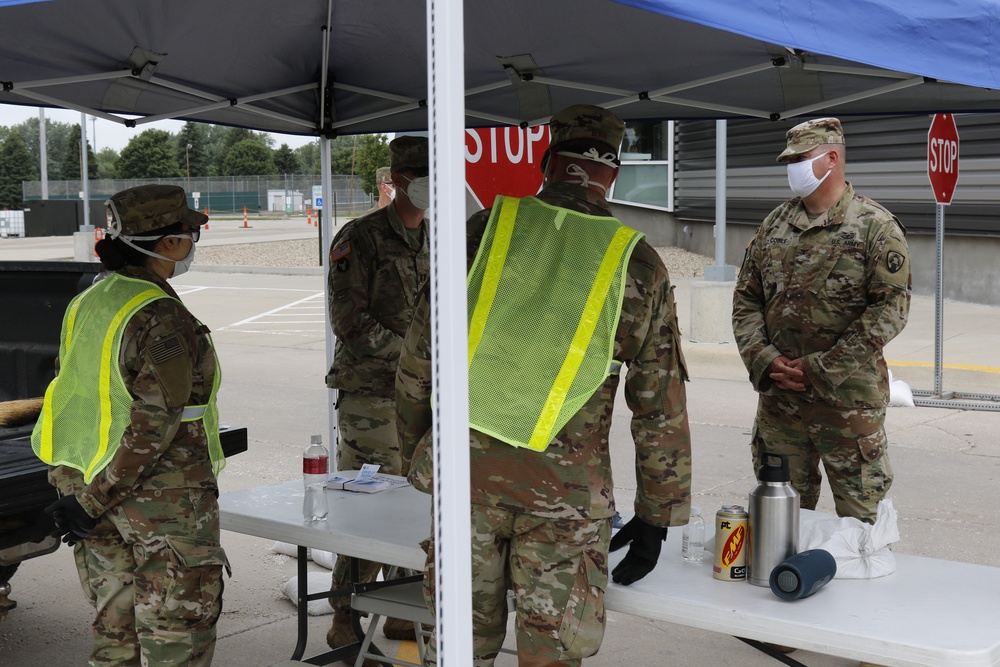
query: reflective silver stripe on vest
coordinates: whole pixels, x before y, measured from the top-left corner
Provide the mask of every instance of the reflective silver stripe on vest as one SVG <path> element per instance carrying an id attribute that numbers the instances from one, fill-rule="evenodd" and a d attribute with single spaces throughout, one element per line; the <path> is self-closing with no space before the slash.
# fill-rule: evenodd
<path id="1" fill-rule="evenodd" d="M 182 422 L 195 421 L 203 418 L 207 410 L 208 405 L 202 405 L 198 406 L 186 406 L 182 413 Z"/>

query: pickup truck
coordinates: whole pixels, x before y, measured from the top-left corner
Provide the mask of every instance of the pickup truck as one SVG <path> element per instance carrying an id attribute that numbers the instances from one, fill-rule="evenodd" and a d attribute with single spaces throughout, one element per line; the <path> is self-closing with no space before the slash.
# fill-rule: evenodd
<path id="1" fill-rule="evenodd" d="M 63 314 L 70 300 L 93 283 L 100 266 L 95 262 L 29 261 L 0 262 L 0 389 L 0 404 L 41 396 L 54 375 L 54 361 L 57 356 Z M 47 483 L 47 466 L 36 458 L 30 447 L 30 435 L 34 424 L 32 419 L 27 423 L 0 428 L 0 620 L 17 604 L 8 597 L 11 590 L 10 580 L 23 560 L 46 555 L 59 547 L 60 541 L 48 535 L 55 528 L 43 509 L 57 498 L 55 489 Z M 245 428 L 222 427 L 219 434 L 227 457 L 247 450 L 247 433 Z"/>

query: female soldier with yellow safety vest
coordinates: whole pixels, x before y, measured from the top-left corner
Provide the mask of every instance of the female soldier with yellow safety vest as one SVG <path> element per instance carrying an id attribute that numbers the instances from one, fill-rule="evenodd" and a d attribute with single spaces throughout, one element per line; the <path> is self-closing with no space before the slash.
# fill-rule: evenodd
<path id="1" fill-rule="evenodd" d="M 64 541 L 72 546 L 83 590 L 96 610 L 90 664 L 139 665 L 210 665 L 214 651 L 215 626 L 221 612 L 222 570 L 229 565 L 220 541 L 216 475 L 223 465 L 215 398 L 221 374 L 208 329 L 186 309 L 167 280 L 188 270 L 206 216 L 189 209 L 183 188 L 149 184 L 121 191 L 107 201 L 111 214 L 107 237 L 95 246 L 107 276 L 71 301 L 64 318 L 56 377 L 49 386 L 31 442 L 36 455 L 52 466 L 48 477 L 62 497 L 48 508 Z"/>

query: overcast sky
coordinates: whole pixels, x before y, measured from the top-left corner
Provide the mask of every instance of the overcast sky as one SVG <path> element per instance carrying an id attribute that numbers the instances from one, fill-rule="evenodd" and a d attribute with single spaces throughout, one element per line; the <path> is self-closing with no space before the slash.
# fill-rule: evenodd
<path id="1" fill-rule="evenodd" d="M 127 145 L 130 139 L 145 130 L 153 128 L 166 130 L 175 134 L 180 131 L 184 123 L 180 121 L 168 120 L 142 125 L 135 128 L 128 128 L 123 125 L 97 118 L 95 127 L 95 118 L 89 115 L 86 130 L 91 147 L 97 152 L 109 146 L 118 152 Z M 4 104 L 0 104 L 0 126 L 10 126 L 19 124 L 30 118 L 38 119 L 38 108 Z M 45 112 L 48 120 L 74 124 L 80 124 L 81 112 L 47 108 Z M 275 140 L 274 148 L 286 143 L 293 149 L 315 140 L 315 138 L 295 135 L 272 134 Z"/>

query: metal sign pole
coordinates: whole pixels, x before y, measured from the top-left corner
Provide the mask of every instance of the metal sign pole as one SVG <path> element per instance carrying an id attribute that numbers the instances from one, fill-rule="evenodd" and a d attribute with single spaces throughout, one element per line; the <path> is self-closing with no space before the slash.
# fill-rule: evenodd
<path id="1" fill-rule="evenodd" d="M 943 398 L 942 379 L 943 355 L 944 283 L 943 253 L 944 249 L 944 204 L 938 203 L 936 207 L 936 288 L 935 327 L 934 395 L 939 398 Z"/>

